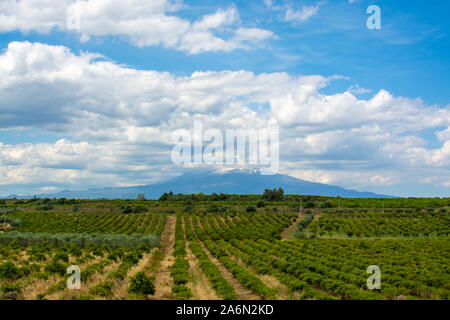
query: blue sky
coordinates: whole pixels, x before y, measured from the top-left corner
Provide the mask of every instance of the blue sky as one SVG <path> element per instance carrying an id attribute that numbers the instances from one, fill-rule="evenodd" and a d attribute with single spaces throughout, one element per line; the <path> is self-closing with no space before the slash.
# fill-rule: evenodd
<path id="1" fill-rule="evenodd" d="M 399 195 L 448 196 L 450 191 L 449 158 L 450 44 L 448 15 L 450 4 L 445 1 L 367 1 L 363 0 L 319 1 L 177 1 L 155 0 L 154 5 L 145 5 L 145 1 L 133 0 L 129 7 L 117 7 L 108 0 L 103 7 L 90 0 L 83 13 L 84 25 L 78 30 L 68 30 L 64 16 L 68 6 L 80 3 L 74 0 L 43 1 L 52 10 L 45 16 L 29 1 L 22 1 L 22 7 L 8 0 L 0 0 L 0 48 L 3 52 L 5 76 L 9 79 L 23 78 L 0 88 L 0 141 L 4 146 L 0 194 L 19 193 L 101 186 L 101 180 L 118 185 L 132 185 L 137 174 L 140 183 L 157 181 L 183 172 L 162 160 L 153 161 L 141 168 L 146 174 L 139 175 L 135 164 L 143 162 L 130 152 L 130 137 L 110 138 L 134 130 L 166 129 L 169 117 L 179 121 L 174 128 L 183 127 L 180 118 L 185 111 L 191 118 L 215 115 L 219 124 L 231 121 L 219 102 L 205 110 L 187 111 L 185 106 L 153 105 L 150 114 L 161 116 L 144 124 L 139 117 L 143 105 L 134 105 L 139 97 L 116 94 L 103 87 L 120 88 L 120 83 L 100 82 L 105 70 L 91 77 L 97 70 L 96 61 L 105 61 L 115 68 L 156 71 L 163 87 L 165 74 L 174 79 L 189 79 L 193 73 L 215 71 L 212 81 L 221 81 L 221 71 L 231 71 L 237 78 L 247 71 L 256 82 L 266 73 L 276 85 L 281 72 L 290 78 L 279 80 L 280 88 L 263 96 L 259 88 L 249 88 L 241 100 L 240 93 L 233 93 L 242 105 L 235 106 L 236 100 L 228 102 L 241 111 L 258 110 L 255 106 L 264 105 L 263 110 L 252 116 L 255 123 L 269 114 L 281 121 L 281 138 L 288 146 L 294 141 L 300 144 L 296 153 L 281 150 L 282 172 L 309 180 L 340 185 L 345 187 Z M 76 59 L 82 70 L 89 70 L 89 81 L 75 83 L 64 77 L 50 84 L 47 76 L 37 81 L 36 74 L 51 73 L 47 67 L 38 72 L 35 65 L 27 65 L 26 72 L 18 67 L 12 71 L 6 66 L 8 53 L 19 60 L 42 55 L 41 59 L 57 60 L 63 66 Z M 73 162 L 85 157 L 79 153 L 105 148 L 113 154 L 120 144 L 121 159 L 107 157 L 108 169 L 86 164 L 74 166 Z M 309 115 L 311 122 L 285 120 L 284 111 L 299 119 L 308 108 L 336 110 L 333 116 L 316 121 L 318 115 Z M 304 81 L 311 81 L 312 92 L 308 103 L 294 97 L 291 102 L 299 108 L 279 108 L 281 90 L 286 96 L 302 96 L 296 90 L 309 90 Z M 369 30 L 366 25 L 368 5 L 377 4 L 381 10 L 381 30 Z M 120 122 L 121 116 L 101 104 L 130 106 L 137 118 L 131 116 L 128 126 Z M 145 141 L 146 155 L 167 150 L 166 141 L 159 143 Z M 366 105 L 353 125 L 347 104 Z M 75 159 L 59 154 L 58 141 L 64 141 Z M 13 158 L 28 153 L 40 153 L 36 162 Z M 87 53 L 102 54 L 102 58 L 93 58 L 85 65 L 82 56 Z M 200 100 L 195 88 L 181 96 Z M 283 92 L 290 83 L 303 84 L 291 92 Z M 22 97 L 37 97 L 34 105 L 25 104 Z M 125 21 L 128 29 L 119 32 L 118 21 Z M 319 76 L 321 81 L 305 80 L 304 76 Z M 91 91 L 83 86 L 88 82 L 99 89 Z M 57 52 L 54 46 L 64 46 L 68 52 Z M 307 149 L 325 145 L 323 152 Z M 133 142 L 135 147 L 143 152 L 141 142 Z M 117 100 L 105 101 L 110 93 Z M 46 159 L 65 159 L 61 163 L 56 160 L 46 163 Z M 380 109 L 372 115 L 373 103 Z M 202 88 L 206 96 L 212 88 Z M 72 179 L 60 179 L 70 173 Z M 81 91 L 77 96 L 70 87 Z M 126 164 L 133 164 L 132 174 Z M 103 97 L 95 95 L 105 89 Z M 96 121 L 104 121 L 104 129 Z M 239 90 L 228 84 L 233 92 Z M 7 19 L 16 16 L 14 23 Z M 154 15 L 153 21 L 144 20 Z M 175 19 L 167 24 L 164 19 Z M 11 46 L 15 41 L 22 45 Z"/>
<path id="2" fill-rule="evenodd" d="M 76 36 L 54 31 L 46 36 L 33 31 L 28 34 L 17 32 L 4 33 L 0 37 L 0 46 L 4 50 L 11 41 L 33 41 L 63 45 L 75 51 L 85 51 L 98 52 L 119 63 L 142 69 L 166 71 L 179 75 L 188 75 L 197 70 L 249 70 L 256 73 L 269 72 L 286 72 L 293 74 L 343 75 L 351 79 L 335 83 L 336 91 L 356 83 L 362 87 L 375 91 L 386 89 L 396 95 L 421 98 L 429 104 L 448 105 L 450 98 L 448 87 L 450 80 L 450 51 L 448 10 L 450 5 L 445 1 L 368 1 L 362 0 L 351 3 L 343 1 L 273 1 L 273 6 L 289 5 L 300 10 L 302 6 L 319 6 L 319 12 L 304 22 L 294 22 L 280 21 L 283 11 L 266 6 L 263 1 L 206 1 L 183 1 L 189 6 L 177 12 L 178 16 L 194 21 L 203 15 L 212 13 L 218 8 L 236 7 L 245 26 L 255 26 L 273 31 L 278 37 L 267 42 L 263 48 L 249 51 L 241 49 L 224 53 L 205 53 L 193 55 L 156 46 L 139 48 L 115 37 L 104 37 L 81 44 Z M 369 30 L 366 26 L 367 15 L 366 10 L 369 4 L 377 4 L 382 10 L 382 30 Z M 328 88 L 332 93 L 334 88 Z"/>

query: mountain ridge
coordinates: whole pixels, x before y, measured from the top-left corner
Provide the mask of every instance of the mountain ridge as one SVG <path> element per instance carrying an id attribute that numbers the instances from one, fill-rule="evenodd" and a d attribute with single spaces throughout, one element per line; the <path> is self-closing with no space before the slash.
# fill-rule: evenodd
<path id="1" fill-rule="evenodd" d="M 281 174 L 267 175 L 261 175 L 256 169 L 250 170 L 234 169 L 229 171 L 217 170 L 193 170 L 163 182 L 139 186 L 94 188 L 86 190 L 64 190 L 56 193 L 42 194 L 37 196 L 41 198 L 57 198 L 98 199 L 102 198 L 109 199 L 135 199 L 138 194 L 143 194 L 149 199 L 157 199 L 165 192 L 181 193 L 186 194 L 200 193 L 209 194 L 213 193 L 236 194 L 262 194 L 265 189 L 271 189 L 280 187 L 284 189 L 285 194 L 293 194 L 327 196 L 335 196 L 355 198 L 394 198 L 395 196 L 379 194 L 365 191 L 358 191 L 331 185 L 307 181 L 290 176 Z M 12 195 L 5 198 L 12 198 L 12 197 L 24 199 L 33 197 L 31 196 L 24 196 Z"/>

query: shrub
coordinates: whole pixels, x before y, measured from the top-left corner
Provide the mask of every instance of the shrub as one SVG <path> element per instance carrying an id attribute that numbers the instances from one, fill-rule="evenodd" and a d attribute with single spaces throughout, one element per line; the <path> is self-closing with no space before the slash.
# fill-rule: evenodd
<path id="1" fill-rule="evenodd" d="M 66 198 L 60 198 L 56 200 L 55 203 L 55 204 L 62 205 L 66 204 Z"/>
<path id="2" fill-rule="evenodd" d="M 22 222 L 20 219 L 7 217 L 5 216 L 0 216 L 0 223 L 6 223 L 14 227 L 17 226 L 19 226 L 23 223 Z"/>
<path id="3" fill-rule="evenodd" d="M 247 206 L 246 211 L 247 212 L 256 212 L 256 207 L 252 205 L 248 205 L 250 206 Z"/>
<path id="4" fill-rule="evenodd" d="M 15 292 L 19 292 L 20 290 L 20 288 L 18 284 L 5 283 L 1 286 L 0 290 L 1 289 L 3 293 Z"/>
<path id="5" fill-rule="evenodd" d="M 312 201 L 307 201 L 304 206 L 304 208 L 313 208 L 315 207 L 315 203 Z"/>
<path id="6" fill-rule="evenodd" d="M 147 211 L 147 208 L 141 205 L 139 205 L 135 207 L 134 212 L 135 213 L 142 213 Z"/>
<path id="7" fill-rule="evenodd" d="M 119 249 L 115 249 L 108 255 L 107 259 L 111 260 L 116 261 L 120 260 L 124 255 L 124 254 L 123 250 Z"/>
<path id="8" fill-rule="evenodd" d="M 56 260 L 55 259 L 50 262 L 50 263 L 46 265 L 45 270 L 46 271 L 50 273 L 58 274 L 62 276 L 64 276 L 66 272 L 66 266 L 60 263 Z"/>
<path id="9" fill-rule="evenodd" d="M 219 208 L 217 204 L 212 204 L 208 206 L 206 210 L 206 212 L 212 212 L 212 213 L 220 211 L 219 210 Z"/>
<path id="10" fill-rule="evenodd" d="M 133 211 L 132 207 L 128 205 L 129 206 L 124 207 L 126 206 L 122 207 L 122 212 L 125 214 L 133 213 Z"/>
<path id="11" fill-rule="evenodd" d="M 139 271 L 141 272 L 137 272 L 134 276 L 130 278 L 130 285 L 128 289 L 128 293 L 140 295 L 145 296 L 150 295 L 154 295 L 155 291 L 155 287 L 153 283 L 151 278 L 146 275 L 143 271 Z"/>
<path id="12" fill-rule="evenodd" d="M 100 296 L 103 297 L 111 297 L 112 295 L 112 290 L 114 286 L 114 282 L 112 281 L 105 281 L 105 282 L 98 284 L 91 288 L 89 292 L 94 295 Z"/>
<path id="13" fill-rule="evenodd" d="M 259 201 L 258 201 L 256 205 L 257 205 L 257 208 L 261 208 L 265 207 L 265 202 L 261 200 Z"/>
<path id="14" fill-rule="evenodd" d="M 64 252 L 56 252 L 54 256 L 54 260 L 57 261 L 61 261 L 68 262 L 69 260 L 68 254 Z"/>
<path id="15" fill-rule="evenodd" d="M 300 208 L 300 204 L 296 202 L 291 202 L 288 207 L 295 210 L 299 210 Z"/>
<path id="16" fill-rule="evenodd" d="M 36 210 L 47 211 L 53 210 L 53 205 L 52 205 L 48 203 L 45 204 L 36 208 L 38 209 Z"/>
<path id="17" fill-rule="evenodd" d="M 19 270 L 14 264 L 10 262 L 7 262 L 3 264 L 0 264 L 0 278 L 3 279 L 16 279 L 19 274 Z"/>
<path id="18" fill-rule="evenodd" d="M 184 285 L 177 285 L 172 288 L 172 294 L 175 295 L 176 299 L 179 300 L 187 300 L 194 296 L 193 295 L 189 287 L 188 287 Z"/>

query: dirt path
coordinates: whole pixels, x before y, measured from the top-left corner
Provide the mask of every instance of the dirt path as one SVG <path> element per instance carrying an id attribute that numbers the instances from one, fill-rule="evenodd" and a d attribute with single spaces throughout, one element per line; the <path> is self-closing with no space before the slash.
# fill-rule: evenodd
<path id="1" fill-rule="evenodd" d="M 299 213 L 297 218 L 295 222 L 290 226 L 285 229 L 281 234 L 281 239 L 284 240 L 290 239 L 294 239 L 294 235 L 296 231 L 297 225 L 297 223 L 306 215 L 302 213 Z"/>
<path id="2" fill-rule="evenodd" d="M 214 257 L 210 253 L 200 240 L 199 242 L 212 263 L 216 265 L 220 271 L 222 275 L 229 283 L 229 284 L 233 286 L 240 300 L 260 300 L 261 298 L 257 295 L 239 283 L 227 269 Z M 199 227 L 203 230 L 201 222 L 196 215 L 191 215 L 191 224 L 193 227 L 193 219 L 197 219 Z"/>
<path id="3" fill-rule="evenodd" d="M 262 275 L 257 273 L 253 268 L 249 267 L 240 259 L 232 255 L 228 252 L 233 260 L 240 265 L 248 270 L 253 274 L 259 278 L 265 285 L 278 291 L 277 295 L 278 299 L 283 300 L 289 300 L 298 299 L 298 294 L 292 292 L 283 284 L 275 277 L 270 275 Z M 244 254 L 246 253 L 240 251 Z"/>
<path id="4" fill-rule="evenodd" d="M 153 254 L 156 249 L 152 249 L 149 253 L 144 254 L 142 258 L 139 260 L 138 264 L 134 265 L 127 273 L 125 279 L 121 281 L 114 287 L 112 300 L 118 300 L 128 298 L 128 294 L 127 290 L 129 286 L 130 282 L 129 283 L 130 278 L 134 276 L 138 272 L 144 270 L 146 266 L 150 264 L 151 260 Z"/>
<path id="5" fill-rule="evenodd" d="M 220 298 L 210 284 L 209 280 L 203 273 L 198 264 L 198 260 L 189 248 L 189 243 L 186 237 L 185 228 L 185 220 L 183 216 L 182 222 L 183 220 L 182 227 L 186 245 L 186 259 L 189 264 L 189 271 L 191 278 L 187 285 L 191 290 L 193 294 L 193 299 L 200 300 L 219 300 Z M 189 216 L 189 221 L 192 229 L 192 221 Z"/>
<path id="6" fill-rule="evenodd" d="M 161 236 L 161 252 L 163 257 L 160 263 L 158 272 L 156 272 L 155 277 L 155 295 L 150 298 L 159 300 L 166 299 L 171 299 L 171 290 L 173 283 L 171 276 L 170 277 L 171 267 L 175 260 L 173 253 L 174 249 L 175 233 L 176 217 L 173 215 L 168 215 L 165 228 Z"/>
<path id="7" fill-rule="evenodd" d="M 187 284 L 190 288 L 193 294 L 193 299 L 198 300 L 220 300 L 220 298 L 212 287 L 207 277 L 203 273 L 198 264 L 198 260 L 194 255 L 189 248 L 189 244 L 187 243 L 186 253 L 187 253 L 186 258 L 189 264 L 189 270 L 191 277 L 191 281 Z"/>
<path id="8" fill-rule="evenodd" d="M 288 288 L 284 285 L 280 283 L 278 279 L 272 276 L 268 275 L 261 275 L 256 272 L 251 268 L 248 267 L 244 262 L 237 258 L 231 255 L 230 256 L 233 260 L 244 268 L 246 268 L 250 272 L 261 280 L 265 285 L 278 291 L 277 295 L 279 300 L 291 300 L 293 296 Z"/>
<path id="9" fill-rule="evenodd" d="M 203 249 L 212 263 L 216 265 L 222 274 L 222 275 L 234 288 L 240 300 L 261 300 L 261 297 L 248 289 L 238 282 L 228 270 L 213 256 L 210 253 L 201 241 L 200 243 Z"/>

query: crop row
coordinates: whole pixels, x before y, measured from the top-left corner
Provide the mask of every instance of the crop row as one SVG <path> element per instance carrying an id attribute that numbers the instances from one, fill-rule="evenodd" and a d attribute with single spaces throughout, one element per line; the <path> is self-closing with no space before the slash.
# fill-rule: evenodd
<path id="1" fill-rule="evenodd" d="M 189 268 L 189 264 L 186 258 L 186 251 L 185 242 L 182 224 L 182 216 L 180 212 L 176 218 L 175 234 L 174 251 L 175 262 L 172 266 L 171 272 L 171 276 L 175 285 L 172 289 L 172 294 L 178 299 L 182 300 L 186 300 L 193 296 L 190 288 L 186 285 L 190 280 Z"/>

